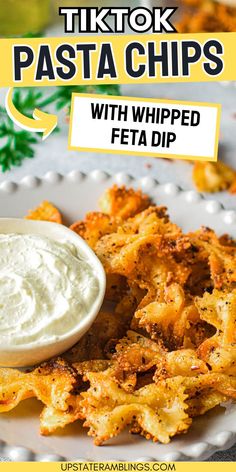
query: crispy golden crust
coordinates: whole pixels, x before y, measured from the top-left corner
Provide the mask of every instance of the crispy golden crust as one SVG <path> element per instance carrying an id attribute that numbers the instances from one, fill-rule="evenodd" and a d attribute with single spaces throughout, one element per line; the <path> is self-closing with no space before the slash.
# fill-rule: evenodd
<path id="1" fill-rule="evenodd" d="M 137 288 L 142 295 L 146 293 L 145 297 L 141 296 L 142 300 L 140 305 L 144 306 L 158 298 L 163 297 L 164 290 L 166 283 L 176 282 L 181 285 L 185 284 L 190 274 L 189 267 L 183 262 L 182 253 L 190 247 L 189 239 L 182 235 L 181 230 L 174 224 L 170 222 L 165 208 L 161 207 L 150 207 L 134 217 L 127 220 L 123 225 L 119 226 L 117 232 L 105 236 L 100 239 L 95 247 L 95 251 L 103 264 L 107 274 L 117 274 L 125 277 L 132 293 L 137 294 Z"/>
<path id="2" fill-rule="evenodd" d="M 132 217 L 129 217 L 119 228 L 119 233 L 124 234 L 155 235 L 153 234 L 163 235 L 171 237 L 175 240 L 182 235 L 182 231 L 177 225 L 170 221 L 169 215 L 167 213 L 167 208 L 162 206 L 150 206 Z"/>
<path id="3" fill-rule="evenodd" d="M 227 397 L 219 392 L 215 391 L 210 388 L 204 390 L 199 394 L 194 397 L 189 399 L 187 402 L 188 406 L 188 413 L 191 418 L 205 414 L 208 411 L 214 408 L 222 403 L 227 401 Z"/>
<path id="4" fill-rule="evenodd" d="M 235 305 L 236 301 L 236 289 L 229 293 L 222 291 L 214 290 L 212 294 L 206 294 L 201 298 L 196 298 L 195 303 L 200 313 L 200 317 L 216 328 L 216 333 L 211 337 L 203 341 L 203 342 L 198 349 L 198 355 L 208 363 L 213 371 L 232 375 L 236 375 L 236 333 L 235 329 L 236 321 Z"/>
<path id="5" fill-rule="evenodd" d="M 207 192 L 216 192 L 228 189 L 230 185 L 233 190 L 233 185 L 235 181 L 235 177 L 236 173 L 233 169 L 222 162 L 218 161 L 217 163 L 205 162 L 195 162 L 193 169 L 193 181 L 196 186 L 197 190 Z"/>
<path id="6" fill-rule="evenodd" d="M 86 378 L 90 381 L 90 387 L 87 392 L 82 392 L 83 400 L 81 404 L 84 416 L 86 419 L 84 426 L 89 428 L 89 435 L 95 437 L 95 444 L 100 445 L 105 441 L 118 435 L 126 426 L 130 426 L 131 432 L 135 430 L 147 438 L 164 443 L 168 443 L 171 437 L 188 429 L 191 423 L 191 420 L 186 412 L 187 408 L 185 401 L 187 397 L 184 392 L 185 388 L 181 384 L 182 378 L 168 379 L 157 384 L 152 383 L 132 393 L 126 393 L 112 378 L 109 369 L 103 373 L 89 373 Z"/>
<path id="7" fill-rule="evenodd" d="M 182 3 L 188 7 L 184 10 L 179 22 L 177 23 L 176 28 L 179 33 L 187 33 L 210 32 L 232 32 L 236 31 L 236 8 L 224 5 L 213 0 L 182 0 Z"/>
<path id="8" fill-rule="evenodd" d="M 117 217 L 111 217 L 105 213 L 97 212 L 90 212 L 89 214 L 88 212 L 84 221 L 78 221 L 72 224 L 69 228 L 78 234 L 89 244 L 91 248 L 94 248 L 99 239 L 106 234 L 109 234 L 115 231 L 121 222 L 122 220 Z"/>
<path id="9" fill-rule="evenodd" d="M 55 429 L 60 423 L 56 420 L 57 412 L 63 419 L 63 426 L 69 422 L 74 421 L 79 417 L 79 404 L 80 400 L 79 396 L 75 399 L 73 393 L 82 381 L 79 377 L 75 369 L 70 366 L 63 359 L 57 359 L 43 364 L 29 373 L 24 373 L 14 369 L 0 368 L 0 412 L 5 412 L 14 408 L 23 400 L 28 398 L 35 397 L 45 405 L 41 418 L 43 419 L 40 430 L 42 434 L 47 434 Z M 51 423 L 49 426 L 46 419 L 50 411 Z M 65 416 L 70 408 L 70 421 L 68 421 L 69 418 Z M 55 421 L 53 422 L 53 416 Z"/>
<path id="10" fill-rule="evenodd" d="M 209 372 L 209 370 L 206 364 L 203 360 L 199 358 L 195 350 L 193 349 L 181 349 L 174 351 L 165 353 L 156 364 L 157 368 L 156 373 L 155 371 L 154 379 L 158 381 L 161 378 L 166 378 L 178 376 L 189 377 L 195 377 L 200 374 L 205 374 Z"/>
<path id="11" fill-rule="evenodd" d="M 115 185 L 111 188 L 109 188 L 101 198 L 99 202 L 101 210 L 111 216 L 119 217 L 123 219 L 129 218 L 142 211 L 150 205 L 150 200 L 148 196 L 143 194 L 140 190 L 128 189 L 125 186 L 119 187 Z"/>
<path id="12" fill-rule="evenodd" d="M 213 283 L 213 287 L 218 289 L 227 288 L 234 288 L 236 281 L 236 247 L 234 241 L 224 237 L 218 238 L 212 229 L 202 227 L 201 230 L 195 232 L 188 235 L 191 241 L 207 261 L 209 266 L 211 279 Z"/>
<path id="13" fill-rule="evenodd" d="M 27 216 L 24 217 L 27 219 L 36 220 L 47 221 L 56 223 L 61 224 L 62 222 L 62 217 L 58 209 L 51 203 L 47 201 L 43 201 L 38 207 L 33 210 L 30 210 Z"/>
<path id="14" fill-rule="evenodd" d="M 194 324 L 196 325 L 200 320 L 198 312 L 195 306 L 185 296 L 184 291 L 180 285 L 175 283 L 165 288 L 164 302 L 155 301 L 136 311 L 134 318 L 138 320 L 138 326 L 145 329 L 150 334 L 153 339 L 162 339 L 165 345 L 170 349 L 175 349 L 184 345 L 184 338 L 189 336 L 188 329 Z"/>
<path id="15" fill-rule="evenodd" d="M 63 355 L 66 360 L 73 363 L 86 361 L 106 359 L 104 350 L 108 341 L 112 338 L 120 338 L 125 334 L 127 327 L 127 321 L 121 315 L 105 311 L 101 311 L 90 329 L 82 338 L 78 343 Z"/>
<path id="16" fill-rule="evenodd" d="M 143 336 L 138 333 L 129 330 L 126 337 L 122 338 L 113 348 L 114 353 L 111 358 L 112 375 L 120 386 L 121 385 L 124 390 L 128 392 L 133 392 L 137 387 L 141 377 L 143 385 L 152 382 L 152 379 L 155 369 L 153 369 L 164 355 L 165 350 L 162 346 Z M 145 376 L 145 381 L 142 373 L 150 373 L 149 377 Z"/>
<path id="17" fill-rule="evenodd" d="M 212 389 L 228 397 L 232 398 L 236 398 L 236 378 L 233 376 L 213 372 L 209 372 L 209 373 L 201 375 L 194 377 L 183 377 L 183 382 L 186 387 L 186 391 L 189 398 L 192 398 L 206 389 Z"/>

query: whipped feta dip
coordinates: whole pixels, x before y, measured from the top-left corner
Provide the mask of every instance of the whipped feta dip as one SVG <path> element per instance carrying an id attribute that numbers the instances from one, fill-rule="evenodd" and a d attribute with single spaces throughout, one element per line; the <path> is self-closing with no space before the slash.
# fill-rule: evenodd
<path id="1" fill-rule="evenodd" d="M 96 273 L 96 268 L 89 263 L 82 252 L 72 244 L 68 244 L 56 241 L 47 237 L 34 234 L 0 234 L 0 341 L 4 346 L 9 347 L 32 344 L 37 345 L 54 342 L 76 329 L 77 325 L 91 309 L 96 302 L 99 292 L 99 283 Z"/>

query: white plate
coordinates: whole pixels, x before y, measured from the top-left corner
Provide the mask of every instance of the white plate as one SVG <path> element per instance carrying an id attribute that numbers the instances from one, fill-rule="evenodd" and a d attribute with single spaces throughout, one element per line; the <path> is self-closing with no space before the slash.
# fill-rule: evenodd
<path id="1" fill-rule="evenodd" d="M 24 461 L 33 460 L 37 461 L 72 460 L 93 460 L 97 461 L 116 460 L 136 461 L 147 460 L 164 460 L 168 461 L 185 460 L 203 460 L 211 456 L 215 451 L 230 448 L 236 440 L 236 405 L 230 406 L 227 410 L 219 408 L 195 420 L 189 432 L 185 435 L 179 436 L 167 445 L 156 444 L 137 436 L 131 435 L 125 433 L 101 447 L 95 447 L 91 438 L 87 437 L 86 433 L 79 422 L 69 426 L 54 436 L 42 437 L 38 434 L 39 422 L 39 414 L 42 408 L 41 404 L 35 400 L 26 400 L 11 412 L 0 415 L 0 434 L 2 441 L 0 445 L 0 455 L 9 457 L 13 460 Z M 168 206 L 171 218 L 186 231 L 196 229 L 203 225 L 212 227 L 219 233 L 227 232 L 236 238 L 236 213 L 231 211 L 225 211 L 218 202 L 204 200 L 201 195 L 192 191 L 184 192 L 173 184 L 159 185 L 153 178 L 145 177 L 138 181 L 125 174 L 119 174 L 112 176 L 100 171 L 94 171 L 87 176 L 75 171 L 64 177 L 56 173 L 50 172 L 42 179 L 29 176 L 24 178 L 19 184 L 5 182 L 0 185 L 0 217 L 21 217 L 27 214 L 28 209 L 33 208 L 45 199 L 50 200 L 58 206 L 63 213 L 66 222 L 69 223 L 84 216 L 87 211 L 96 210 L 98 198 L 104 190 L 114 182 L 139 187 L 148 192 L 157 204 Z"/>

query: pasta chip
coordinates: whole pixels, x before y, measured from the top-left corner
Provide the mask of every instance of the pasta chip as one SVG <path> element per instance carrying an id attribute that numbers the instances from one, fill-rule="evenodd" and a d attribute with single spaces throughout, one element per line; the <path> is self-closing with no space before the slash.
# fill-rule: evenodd
<path id="1" fill-rule="evenodd" d="M 79 415 L 77 416 L 74 415 L 74 411 L 70 412 L 58 410 L 54 408 L 51 406 L 47 407 L 44 407 L 40 415 L 40 433 L 45 436 L 52 434 L 55 431 L 60 428 L 64 428 L 68 424 L 72 423 L 80 417 Z"/>
<path id="2" fill-rule="evenodd" d="M 234 241 L 228 238 L 223 237 L 219 238 L 216 235 L 213 230 L 204 227 L 200 230 L 188 235 L 191 241 L 198 249 L 202 255 L 208 262 L 211 278 L 213 283 L 213 287 L 220 289 L 235 285 L 236 279 L 236 246 Z"/>
<path id="3" fill-rule="evenodd" d="M 181 349 L 174 351 L 165 353 L 165 355 L 161 358 L 157 364 L 157 369 L 154 378 L 157 382 L 161 378 L 166 378 L 178 376 L 189 377 L 195 377 L 201 374 L 204 374 L 209 372 L 208 368 L 206 364 L 203 360 L 199 358 L 195 350 L 191 349 Z"/>
<path id="4" fill-rule="evenodd" d="M 148 208 L 141 212 L 137 214 L 133 217 L 126 220 L 119 228 L 119 232 L 127 234 L 131 234 L 150 235 L 159 234 L 171 237 L 172 236 L 177 243 L 178 241 L 178 237 L 182 236 L 182 231 L 177 225 L 170 221 L 169 215 L 167 213 L 167 208 L 160 206 L 149 206 Z"/>
<path id="5" fill-rule="evenodd" d="M 211 162 L 199 162 L 195 162 L 193 170 L 193 180 L 198 190 L 198 191 L 209 192 L 216 192 L 224 190 L 229 188 L 235 180 L 235 171 L 231 168 L 222 162 L 213 163 Z"/>
<path id="6" fill-rule="evenodd" d="M 208 363 L 213 371 L 226 373 L 232 375 L 236 375 L 236 336 L 235 332 L 236 316 L 235 312 L 236 294 L 236 289 L 229 293 L 216 290 L 214 290 L 212 294 L 206 294 L 201 298 L 196 298 L 195 303 L 200 313 L 200 317 L 215 327 L 216 331 L 214 336 L 206 340 L 199 346 L 198 351 L 200 357 Z"/>
<path id="7" fill-rule="evenodd" d="M 76 409 L 76 415 L 72 407 L 75 405 L 75 399 L 72 393 L 79 385 L 79 378 L 75 369 L 71 368 L 62 358 L 57 360 L 45 363 L 31 372 L 25 373 L 15 369 L 3 368 L 0 369 L 0 412 L 5 412 L 13 409 L 23 400 L 28 398 L 35 397 L 43 403 L 46 407 L 43 411 L 42 416 L 44 422 L 46 417 L 50 412 L 60 412 L 61 417 L 70 409 L 70 417 L 77 418 L 79 416 L 78 405 Z M 47 430 L 46 422 L 42 428 L 42 432 L 45 434 Z M 68 417 L 65 416 L 63 421 L 66 425 Z M 50 425 L 48 430 L 52 431 L 54 426 Z M 57 422 L 54 421 L 55 427 Z M 79 400 L 77 396 L 76 402 Z"/>
<path id="8" fill-rule="evenodd" d="M 105 236 L 99 241 L 96 247 L 96 253 L 105 267 L 106 273 L 111 274 L 118 274 L 126 277 L 129 286 L 133 293 L 133 287 L 138 288 L 146 294 L 141 303 L 141 306 L 145 306 L 152 301 L 162 297 L 167 283 L 175 282 L 184 285 L 189 277 L 190 270 L 184 263 L 175 260 L 175 252 L 182 251 L 182 245 L 179 249 L 177 244 L 172 245 L 170 240 L 164 241 L 164 236 L 157 234 L 149 234 L 145 235 L 133 234 L 127 235 L 120 232 Z"/>
<path id="9" fill-rule="evenodd" d="M 134 319 L 138 319 L 139 327 L 143 328 L 155 339 L 162 339 L 165 345 L 170 349 L 175 349 L 183 344 L 185 334 L 187 336 L 188 327 L 198 322 L 200 318 L 196 307 L 189 301 L 185 297 L 184 291 L 180 285 L 176 284 L 172 284 L 165 289 L 165 298 L 163 302 L 155 301 L 135 312 Z"/>
<path id="10" fill-rule="evenodd" d="M 111 217 L 107 214 L 99 212 L 91 212 L 87 214 L 85 220 L 74 222 L 69 228 L 81 236 L 88 243 L 91 248 L 95 248 L 96 244 L 101 237 L 105 235 L 116 231 L 117 228 L 122 221 L 119 217 Z"/>
<path id="11" fill-rule="evenodd" d="M 192 398 L 187 401 L 188 405 L 188 413 L 192 418 L 198 416 L 205 414 L 208 411 L 214 408 L 224 402 L 227 401 L 227 397 L 219 392 L 214 391 L 211 389 L 206 389 L 201 392 L 199 392 L 196 396 Z"/>
<path id="12" fill-rule="evenodd" d="M 109 370 L 103 373 L 91 373 L 86 376 L 90 383 L 90 387 L 87 392 L 82 393 L 83 399 L 82 403 L 83 413 L 86 419 L 84 426 L 89 428 L 89 435 L 95 437 L 95 444 L 100 445 L 105 441 L 116 436 L 127 426 L 143 435 L 148 439 L 152 438 L 155 441 L 159 441 L 163 443 L 168 443 L 171 437 L 179 433 L 186 432 L 192 422 L 186 411 L 188 406 L 185 402 L 187 397 L 184 392 L 185 388 L 182 387 L 182 378 L 168 379 L 157 384 L 147 385 L 131 394 L 126 392 L 116 384 L 116 383 L 111 377 Z"/>
<path id="13" fill-rule="evenodd" d="M 198 309 L 200 313 L 201 318 L 211 324 L 215 327 L 217 331 L 216 336 L 220 336 L 222 345 L 225 346 L 236 343 L 236 333 L 235 329 L 236 319 L 236 313 L 235 309 L 236 301 L 236 289 L 229 293 L 220 291 L 215 289 L 211 294 L 205 293 L 203 297 L 195 299 L 195 304 Z"/>
<path id="14" fill-rule="evenodd" d="M 76 383 L 76 373 L 62 360 L 58 359 L 58 360 L 43 364 L 31 372 L 27 373 L 21 372 L 15 369 L 5 368 L 0 369 L 0 374 L 1 378 L 0 385 L 0 411 L 7 411 L 12 409 L 21 401 L 26 398 L 33 397 L 37 398 L 47 405 L 52 405 L 56 408 L 63 410 L 67 410 L 67 404 L 66 402 L 70 392 Z"/>
<path id="15" fill-rule="evenodd" d="M 232 32 L 236 31 L 236 8 L 227 5 L 223 5 L 221 2 L 217 2 L 213 0 L 182 0 L 185 6 L 193 8 L 183 10 L 183 13 L 179 21 L 176 26 L 178 33 L 183 33 L 215 32 Z"/>
<path id="16" fill-rule="evenodd" d="M 32 210 L 30 210 L 28 214 L 25 218 L 27 219 L 34 220 L 47 221 L 62 224 L 62 217 L 58 209 L 51 203 L 47 201 L 43 201 L 36 209 Z"/>
<path id="17" fill-rule="evenodd" d="M 119 187 L 115 184 L 113 187 L 109 188 L 101 198 L 99 202 L 100 207 L 103 212 L 108 214 L 111 216 L 117 216 L 123 219 L 129 218 L 142 211 L 150 205 L 150 201 L 149 197 L 141 192 L 140 190 L 128 189 L 125 186 Z"/>
<path id="18" fill-rule="evenodd" d="M 105 347 L 107 343 L 111 338 L 122 337 L 126 331 L 126 320 L 120 315 L 105 311 L 101 311 L 98 315 L 95 321 L 87 333 L 69 350 L 62 356 L 69 362 L 74 362 L 72 363 L 95 360 L 101 360 L 105 358 Z"/>
<path id="19" fill-rule="evenodd" d="M 205 374 L 194 377 L 183 377 L 183 382 L 186 387 L 186 392 L 189 398 L 193 398 L 199 394 L 199 392 L 203 391 L 207 389 L 211 389 L 216 391 L 228 397 L 236 399 L 236 377 L 234 376 L 212 372 L 207 373 L 209 374 Z"/>
<path id="20" fill-rule="evenodd" d="M 151 370 L 157 363 L 164 354 L 163 348 L 155 342 L 133 331 L 128 331 L 127 336 L 119 340 L 115 347 L 115 352 L 112 356 L 112 375 L 125 391 L 130 392 L 134 391 L 137 385 L 138 377 L 139 373 L 145 373 Z M 150 383 L 150 379 L 152 380 L 152 375 L 146 379 Z"/>

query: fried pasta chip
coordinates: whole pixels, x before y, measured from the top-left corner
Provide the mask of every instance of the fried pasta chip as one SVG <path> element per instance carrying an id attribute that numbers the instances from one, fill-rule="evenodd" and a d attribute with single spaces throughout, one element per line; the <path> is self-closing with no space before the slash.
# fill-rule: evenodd
<path id="1" fill-rule="evenodd" d="M 107 214 L 99 212 L 91 212 L 87 214 L 85 220 L 76 222 L 71 225 L 70 229 L 75 232 L 85 240 L 89 245 L 93 249 L 95 249 L 97 243 L 102 236 L 112 233 L 116 231 L 118 227 L 122 222 L 121 218 L 117 217 L 112 217 Z M 114 274 L 107 274 L 106 294 L 105 297 L 108 300 L 115 301 L 119 301 L 126 290 L 126 284 L 125 279 L 118 275 Z"/>
<path id="2" fill-rule="evenodd" d="M 188 413 L 192 419 L 193 418 L 204 414 L 208 411 L 222 404 L 222 403 L 227 401 L 227 397 L 219 392 L 217 392 L 211 389 L 206 389 L 201 392 L 200 392 L 195 396 L 187 401 L 188 405 Z"/>
<path id="3" fill-rule="evenodd" d="M 166 285 L 175 281 L 182 285 L 185 284 L 190 274 L 190 269 L 182 262 L 176 259 L 190 246 L 189 239 L 183 236 L 180 229 L 177 226 L 170 222 L 165 209 L 162 207 L 151 207 L 135 217 L 128 220 L 123 225 L 118 228 L 117 232 L 105 236 L 100 239 L 96 246 L 95 251 L 103 264 L 107 274 L 117 274 L 127 278 L 128 285 L 132 289 L 137 287 L 141 290 L 146 291 L 146 295 L 142 302 L 142 306 L 158 298 L 163 291 Z"/>
<path id="4" fill-rule="evenodd" d="M 187 409 L 185 389 L 182 385 L 182 378 L 168 379 L 157 384 L 152 383 L 138 390 L 131 394 L 124 391 L 112 378 L 110 369 L 102 373 L 89 373 L 86 377 L 90 383 L 90 387 L 87 392 L 82 392 L 83 399 L 82 404 L 83 414 L 86 419 L 84 426 L 89 428 L 89 436 L 95 437 L 95 444 L 100 445 L 105 441 L 116 436 L 128 425 L 133 432 L 138 432 L 147 438 L 164 443 L 168 443 L 171 437 L 177 434 L 187 431 L 191 423 L 191 420 L 186 412 Z"/>
<path id="5" fill-rule="evenodd" d="M 157 381 L 176 376 L 196 376 L 200 374 L 204 374 L 209 372 L 208 368 L 205 362 L 197 356 L 196 350 L 190 349 L 182 349 L 170 352 L 163 348 L 161 344 L 156 342 L 133 331 L 128 331 L 126 337 L 122 338 L 111 350 L 116 352 L 111 356 L 112 375 L 125 391 L 131 392 L 135 390 L 140 379 L 145 378 L 142 381 L 143 385 L 153 382 L 153 378 Z M 150 376 L 143 377 L 139 374 L 150 372 Z"/>
<path id="6" fill-rule="evenodd" d="M 182 0 L 184 5 L 191 8 L 186 8 L 183 12 L 182 16 L 176 26 L 177 31 L 180 33 L 188 33 L 211 32 L 232 32 L 236 31 L 236 8 L 226 5 L 224 5 L 220 2 L 212 0 Z"/>
<path id="7" fill-rule="evenodd" d="M 178 242 L 178 237 L 182 236 L 182 231 L 177 225 L 170 221 L 169 215 L 167 213 L 167 208 L 162 206 L 149 206 L 148 208 L 132 217 L 127 219 L 119 228 L 119 232 L 127 234 L 152 235 L 157 234 L 166 236 L 171 237 Z"/>
<path id="8" fill-rule="evenodd" d="M 140 309 L 135 312 L 134 319 L 138 319 L 138 326 L 145 329 L 150 334 L 153 339 L 162 339 L 165 345 L 170 349 L 175 349 L 183 345 L 185 336 L 190 336 L 190 331 L 188 334 L 188 329 L 194 324 L 196 325 L 200 320 L 198 312 L 196 308 L 192 302 L 186 299 L 184 291 L 180 285 L 175 283 L 165 288 L 165 297 L 163 302 L 155 301 Z"/>
<path id="9" fill-rule="evenodd" d="M 183 382 L 186 387 L 186 392 L 188 396 L 187 402 L 188 406 L 188 413 L 191 418 L 204 414 L 208 411 L 226 401 L 229 400 L 229 397 L 220 391 L 215 389 L 216 385 L 216 380 L 218 380 L 218 384 L 220 379 L 215 379 L 214 376 L 210 373 L 203 375 L 191 376 L 183 377 Z"/>
<path id="10" fill-rule="evenodd" d="M 116 231 L 118 226 L 123 222 L 119 217 L 112 217 L 107 214 L 99 212 L 91 212 L 87 214 L 85 220 L 74 222 L 69 228 L 81 236 L 88 243 L 91 248 L 95 248 L 96 244 L 101 237 L 107 234 L 112 233 Z"/>
<path id="11" fill-rule="evenodd" d="M 236 397 L 236 377 L 224 374 L 215 373 L 210 371 L 209 373 L 201 375 L 194 377 L 183 377 L 183 382 L 186 387 L 186 391 L 189 398 L 193 398 L 206 389 L 211 389 L 216 391 L 227 397 L 235 399 Z"/>
<path id="12" fill-rule="evenodd" d="M 40 417 L 40 433 L 45 436 L 53 433 L 59 428 L 63 428 L 69 424 L 74 422 L 79 419 L 82 419 L 81 406 L 80 407 L 82 397 L 80 396 L 78 392 L 72 392 L 68 399 L 67 403 L 67 407 L 66 411 L 57 409 L 52 406 L 46 406 L 42 411 Z"/>
<path id="13" fill-rule="evenodd" d="M 191 349 L 182 349 L 166 353 L 157 365 L 157 369 L 153 378 L 153 379 L 157 384 L 164 378 L 171 378 L 182 375 L 183 383 L 186 387 L 188 409 L 187 411 L 190 417 L 201 415 L 223 402 L 227 400 L 227 396 L 220 392 L 213 389 L 213 377 L 206 374 L 210 372 L 206 363 L 200 359 L 195 351 Z"/>
<path id="14" fill-rule="evenodd" d="M 223 291 L 215 290 L 211 294 L 205 293 L 203 297 L 195 299 L 195 304 L 200 312 L 200 316 L 206 321 L 211 324 L 215 327 L 217 331 L 216 336 L 220 336 L 221 338 L 222 345 L 232 344 L 236 343 L 236 332 L 235 328 L 236 322 L 236 312 L 235 308 L 236 302 L 236 289 L 229 293 Z"/>
<path id="15" fill-rule="evenodd" d="M 58 209 L 51 203 L 47 201 L 43 201 L 36 209 L 32 210 L 30 210 L 28 214 L 25 218 L 27 219 L 34 220 L 47 221 L 56 223 L 61 224 L 62 222 L 62 217 Z"/>
<path id="16" fill-rule="evenodd" d="M 62 359 L 55 359 L 57 360 L 41 364 L 41 366 L 30 372 L 26 373 L 14 369 L 4 368 L 0 369 L 0 412 L 4 412 L 9 411 L 16 407 L 21 401 L 28 398 L 35 397 L 45 405 L 42 415 L 43 421 L 41 432 L 45 434 L 54 430 L 53 425 L 59 425 L 60 421 L 56 418 L 58 413 L 61 418 L 63 417 L 63 426 L 68 422 L 74 421 L 79 417 L 78 398 L 75 399 L 72 395 L 73 390 L 78 387 L 79 379 L 76 370 L 71 367 Z M 48 418 L 49 412 L 51 412 L 51 420 L 48 424 L 45 418 Z M 70 421 L 63 415 L 68 413 L 70 408 Z"/>
<path id="17" fill-rule="evenodd" d="M 90 329 L 70 350 L 66 352 L 63 356 L 67 361 L 72 363 L 95 360 L 100 360 L 105 359 L 105 346 L 111 338 L 121 338 L 125 334 L 127 327 L 127 320 L 119 314 L 115 314 L 107 311 L 101 311 Z"/>
<path id="18" fill-rule="evenodd" d="M 193 180 L 196 187 L 198 191 L 209 192 L 216 192 L 228 189 L 232 185 L 235 180 L 235 170 L 220 161 L 216 163 L 206 162 L 195 162 L 193 170 Z"/>
<path id="19" fill-rule="evenodd" d="M 157 369 L 155 373 L 154 379 L 158 381 L 161 378 L 166 378 L 178 376 L 189 377 L 194 377 L 200 374 L 204 374 L 209 372 L 208 368 L 206 364 L 203 360 L 199 358 L 195 350 L 191 349 L 181 349 L 174 351 L 170 352 L 166 352 L 157 363 Z"/>
<path id="20" fill-rule="evenodd" d="M 196 298 L 195 303 L 200 313 L 201 318 L 214 326 L 216 330 L 216 332 L 214 336 L 206 340 L 199 346 L 198 351 L 199 356 L 209 364 L 214 372 L 222 372 L 231 375 L 236 375 L 236 333 L 235 329 L 236 323 L 236 313 L 235 309 L 236 299 L 236 289 L 229 293 L 216 290 L 211 294 L 206 293 L 202 298 Z"/>
<path id="21" fill-rule="evenodd" d="M 184 285 L 189 276 L 190 270 L 186 267 L 184 263 L 177 263 L 171 254 L 165 257 L 161 249 L 158 248 L 158 244 L 152 243 L 149 236 L 141 238 L 137 236 L 124 237 L 116 234 L 110 237 L 105 237 L 97 244 L 96 251 L 105 268 L 106 272 L 122 275 L 127 278 L 127 282 L 133 294 L 133 288 L 137 294 L 137 287 L 140 293 L 145 294 L 140 303 L 140 307 L 145 306 L 152 301 L 163 297 L 166 285 L 175 282 Z"/>
<path id="22" fill-rule="evenodd" d="M 63 428 L 69 424 L 75 422 L 76 420 L 81 419 L 80 402 L 81 398 L 78 396 L 75 398 L 76 402 L 71 402 L 68 406 L 67 411 L 58 410 L 50 406 L 44 408 L 40 415 L 40 432 L 42 435 L 47 436 L 55 432 L 59 428 Z"/>
<path id="23" fill-rule="evenodd" d="M 200 230 L 188 235 L 193 244 L 203 253 L 205 258 L 208 262 L 211 278 L 213 283 L 213 287 L 219 289 L 232 287 L 233 288 L 236 284 L 236 246 L 234 241 L 228 238 L 223 237 L 219 238 L 216 235 L 213 230 L 204 227 Z"/>
<path id="24" fill-rule="evenodd" d="M 99 202 L 100 207 L 103 212 L 109 214 L 110 216 L 114 216 L 126 219 L 142 211 L 150 205 L 150 201 L 149 197 L 141 192 L 140 190 L 128 189 L 125 186 L 119 187 L 115 185 L 111 188 L 109 188 L 101 198 Z"/>
<path id="25" fill-rule="evenodd" d="M 139 374 L 145 373 L 152 370 L 152 368 L 156 366 L 157 362 L 164 356 L 164 348 L 155 342 L 133 331 L 128 331 L 127 336 L 118 341 L 115 347 L 115 353 L 111 356 L 112 364 L 112 375 L 125 391 L 130 392 L 134 391 L 137 385 L 138 379 L 140 381 Z M 148 377 L 146 377 L 145 381 L 151 384 L 153 373 Z"/>
<path id="26" fill-rule="evenodd" d="M 236 395 L 236 379 L 235 377 L 209 372 L 204 374 L 204 373 L 193 376 L 194 375 L 171 377 L 173 379 L 182 379 L 181 384 L 185 387 L 186 401 L 188 408 L 187 410 L 188 414 L 191 418 L 195 416 L 201 415 L 218 405 L 230 399 L 235 399 Z M 154 379 L 158 386 L 159 385 L 160 379 L 156 374 Z"/>
<path id="27" fill-rule="evenodd" d="M 224 372 L 230 375 L 236 375 L 236 345 L 221 346 L 221 340 L 218 336 L 218 339 L 214 338 L 208 339 L 201 344 L 198 349 L 198 354 L 211 368 L 215 372 Z"/>

